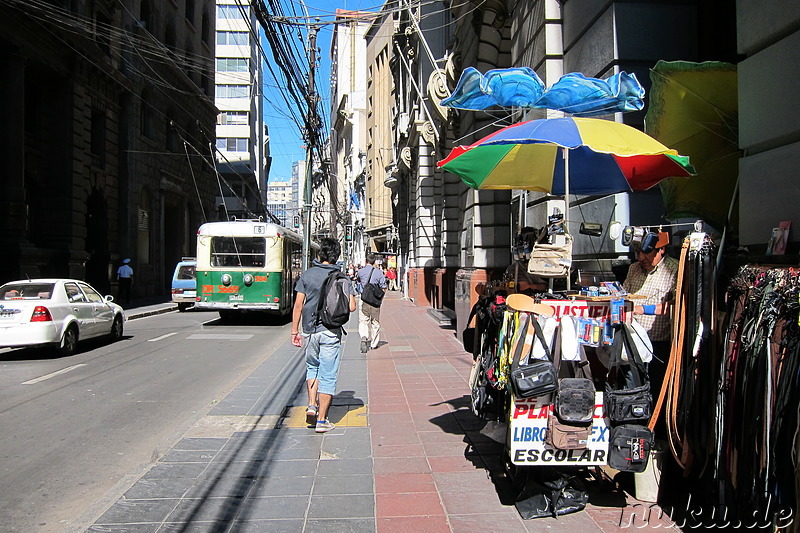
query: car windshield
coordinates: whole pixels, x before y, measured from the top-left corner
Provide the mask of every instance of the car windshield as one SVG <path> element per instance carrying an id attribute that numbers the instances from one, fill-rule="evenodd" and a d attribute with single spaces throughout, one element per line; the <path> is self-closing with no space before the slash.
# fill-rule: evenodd
<path id="1" fill-rule="evenodd" d="M 50 299 L 53 292 L 54 283 L 10 283 L 0 287 L 0 299 L 4 300 L 23 299 Z"/>
<path id="2" fill-rule="evenodd" d="M 176 279 L 181 280 L 195 280 L 195 265 L 183 265 L 179 267 Z"/>

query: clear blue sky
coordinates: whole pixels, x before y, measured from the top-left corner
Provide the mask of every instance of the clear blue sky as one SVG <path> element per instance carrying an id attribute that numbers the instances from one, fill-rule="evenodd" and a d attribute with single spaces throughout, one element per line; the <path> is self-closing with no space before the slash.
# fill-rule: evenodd
<path id="1" fill-rule="evenodd" d="M 285 104 L 280 92 L 284 90 L 283 80 L 275 81 L 267 68 L 264 78 L 264 93 L 267 100 L 264 106 L 264 116 L 270 136 L 270 151 L 272 158 L 272 166 L 270 172 L 270 181 L 287 181 L 291 176 L 292 162 L 305 159 L 306 155 L 301 133 L 294 121 L 283 110 Z M 317 86 L 321 100 L 320 107 L 325 118 L 330 116 L 330 45 L 333 32 L 333 25 L 329 24 L 322 27 L 317 35 L 319 67 L 316 73 Z M 331 22 L 337 9 L 379 11 L 383 4 L 368 0 L 307 0 L 305 5 L 311 18 L 319 17 L 322 22 Z M 304 10 L 302 1 L 282 0 L 285 16 L 304 15 Z M 308 33 L 306 28 L 300 28 L 305 44 Z M 264 41 L 265 53 L 271 60 L 271 51 L 267 48 L 268 44 Z M 301 115 L 306 112 L 303 106 L 296 114 Z M 326 124 L 324 130 L 327 137 L 330 124 Z M 307 72 L 307 64 L 303 63 L 301 71 Z"/>

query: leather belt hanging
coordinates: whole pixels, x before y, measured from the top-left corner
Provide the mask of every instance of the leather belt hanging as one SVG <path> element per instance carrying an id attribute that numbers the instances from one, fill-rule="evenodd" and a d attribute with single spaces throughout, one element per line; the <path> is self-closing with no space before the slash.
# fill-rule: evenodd
<path id="1" fill-rule="evenodd" d="M 685 464 L 678 452 L 682 445 L 681 437 L 677 433 L 677 420 L 676 416 L 679 391 L 686 322 L 684 279 L 689 249 L 689 239 L 687 238 L 683 241 L 676 284 L 675 306 L 672 333 L 672 345 L 662 386 L 651 418 L 648 427 L 653 431 L 666 401 L 666 410 L 665 414 L 668 432 L 668 441 L 673 455 L 680 466 L 684 468 Z"/>

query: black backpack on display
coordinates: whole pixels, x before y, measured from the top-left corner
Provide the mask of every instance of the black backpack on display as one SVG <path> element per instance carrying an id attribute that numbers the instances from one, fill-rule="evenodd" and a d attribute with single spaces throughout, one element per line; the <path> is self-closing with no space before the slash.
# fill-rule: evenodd
<path id="1" fill-rule="evenodd" d="M 320 292 L 317 308 L 317 321 L 322 323 L 325 327 L 331 329 L 340 327 L 344 325 L 348 322 L 350 315 L 350 307 L 348 291 L 345 288 L 345 284 L 351 284 L 350 280 L 340 270 L 332 270 L 328 275 L 322 285 Z"/>

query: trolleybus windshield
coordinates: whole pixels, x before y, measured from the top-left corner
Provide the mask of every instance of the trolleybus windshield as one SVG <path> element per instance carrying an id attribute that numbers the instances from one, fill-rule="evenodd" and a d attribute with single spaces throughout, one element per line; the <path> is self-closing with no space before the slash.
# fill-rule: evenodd
<path id="1" fill-rule="evenodd" d="M 266 247 L 266 239 L 262 237 L 229 237 L 213 236 L 211 242 L 211 258 L 210 263 L 212 267 L 231 267 L 260 268 L 264 266 Z"/>

